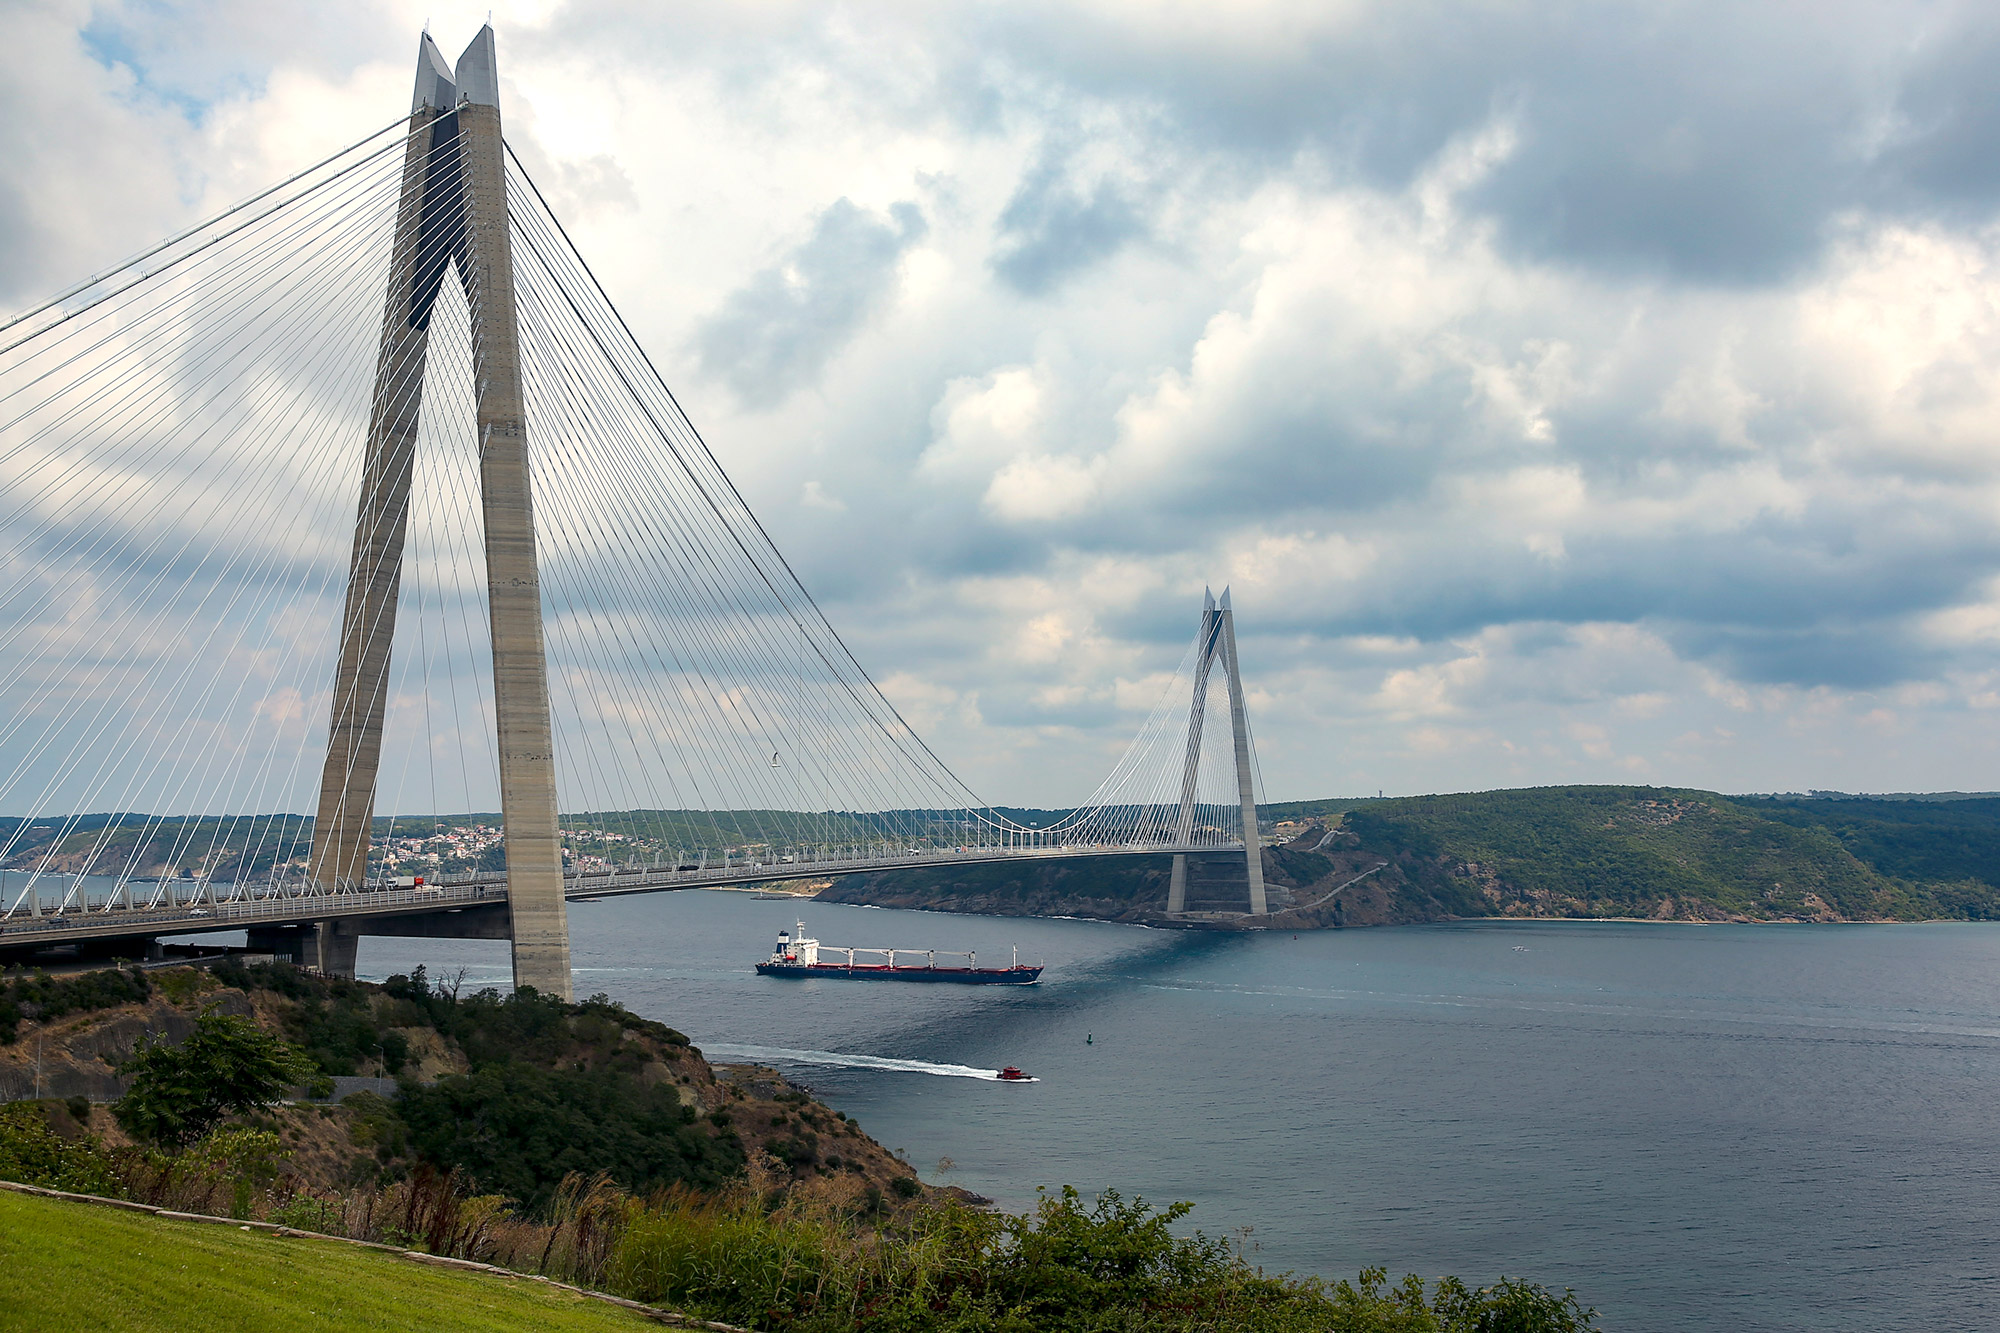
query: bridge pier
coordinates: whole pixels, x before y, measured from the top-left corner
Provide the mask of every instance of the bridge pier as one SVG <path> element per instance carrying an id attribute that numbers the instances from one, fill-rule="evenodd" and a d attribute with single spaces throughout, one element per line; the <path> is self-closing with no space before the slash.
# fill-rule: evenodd
<path id="1" fill-rule="evenodd" d="M 310 962 L 323 976 L 351 979 L 355 978 L 359 943 L 363 923 L 345 919 L 321 920 L 315 925 L 313 957 Z"/>

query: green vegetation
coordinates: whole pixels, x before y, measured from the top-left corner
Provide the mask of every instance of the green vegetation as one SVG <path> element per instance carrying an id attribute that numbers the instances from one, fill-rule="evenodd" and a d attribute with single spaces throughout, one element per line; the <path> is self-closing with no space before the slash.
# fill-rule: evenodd
<path id="1" fill-rule="evenodd" d="M 840 877 L 820 897 L 827 901 L 948 910 L 997 915 L 1077 915 L 1109 920 L 1141 920 L 1157 913 L 1166 896 L 1171 867 L 1171 856 L 1138 856 L 956 865 L 872 872 Z"/>
<path id="2" fill-rule="evenodd" d="M 1129 1330 L 1213 1330 L 1217 1333 L 1565 1333 L 1593 1327 L 1593 1316 L 1570 1295 L 1511 1281 L 1475 1292 L 1448 1278 L 1428 1292 L 1415 1276 L 1391 1290 L 1378 1269 L 1362 1274 L 1358 1283 L 1266 1277 L 1221 1241 L 1171 1230 L 1190 1205 L 1159 1210 L 1109 1191 L 1088 1206 L 1067 1187 L 1025 1215 L 990 1214 L 950 1205 L 920 1210 L 871 1237 L 837 1218 L 794 1210 L 765 1211 L 753 1200 L 668 1197 L 634 1214 L 617 1248 L 606 1278 L 613 1289 L 707 1317 L 802 1333 L 858 1329 L 882 1333 L 1125 1333 Z"/>
<path id="3" fill-rule="evenodd" d="M 558 1333 L 657 1327 L 637 1313 L 530 1281 L 426 1267 L 392 1255 L 339 1243 L 288 1238 L 0 1192 L 0 1268 L 7 1272 L 6 1325 L 49 1333 L 99 1333 L 103 1330 L 143 1329 L 153 1333 L 210 1333 L 217 1329 L 325 1333 L 422 1329 L 429 1333 Z"/>
<path id="4" fill-rule="evenodd" d="M 15 1102 L 0 1107 L 0 1179 L 67 1191 L 108 1196 L 122 1193 L 123 1185 L 113 1159 L 92 1141 L 66 1138 L 53 1130 L 41 1103 Z"/>
<path id="5" fill-rule="evenodd" d="M 0 982 L 0 1044 L 11 1044 L 17 1039 L 18 1027 L 23 1019 L 49 1020 L 73 1013 L 108 1008 L 145 1000 L 153 989 L 145 973 L 137 968 L 128 970 L 104 969 L 58 979 L 44 974 L 12 977 Z"/>
<path id="6" fill-rule="evenodd" d="M 1727 797 L 1697 790 L 1592 785 L 1359 801 L 1301 802 L 1264 808 L 1270 819 L 1315 817 L 1337 820 L 1358 846 L 1403 866 L 1440 868 L 1459 882 L 1451 915 L 1660 916 L 1703 918 L 1981 919 L 2000 914 L 2000 799 L 1894 800 Z"/>
<path id="7" fill-rule="evenodd" d="M 233 1215 L 486 1262 L 777 1333 L 1126 1333 L 1131 1330 L 1237 1333 L 1575 1333 L 1595 1326 L 1573 1295 L 1511 1280 L 1475 1291 L 1448 1277 L 1429 1288 L 1414 1276 L 1391 1288 L 1382 1270 L 1366 1270 L 1354 1283 L 1267 1276 L 1223 1241 L 1175 1232 L 1190 1205 L 1158 1209 L 1109 1191 L 1087 1206 L 1074 1188 L 1045 1195 L 1034 1212 L 1012 1217 L 929 1197 L 888 1212 L 878 1194 L 860 1206 L 843 1207 L 823 1197 L 760 1193 L 743 1184 L 704 1193 L 678 1186 L 640 1198 L 605 1180 L 565 1179 L 536 1217 L 519 1214 L 499 1197 L 471 1194 L 465 1176 L 422 1171 L 379 1192 L 269 1194 L 278 1136 L 250 1127 L 227 1127 L 180 1153 L 108 1151 L 92 1140 L 66 1138 L 50 1127 L 56 1104 L 23 1104 L 0 1113 L 0 1175 L 32 1184 L 135 1198 L 185 1211 L 218 1212 L 217 1199 L 234 1200 Z M 233 1303 L 273 1292 L 228 1266 L 207 1280 L 207 1315 L 234 1328 Z M 276 1293 L 317 1313 L 341 1312 L 289 1271 Z M 131 1237 L 123 1247 L 140 1260 L 165 1241 Z M 0 1192 L 0 1233 L 11 1199 Z"/>
<path id="8" fill-rule="evenodd" d="M 284 1017 L 287 1033 L 323 1074 L 352 1074 L 373 1060 L 392 1074 L 405 1070 L 412 1034 L 428 1030 L 463 1057 L 466 1071 L 443 1073 L 427 1086 L 406 1081 L 397 1100 L 373 1106 L 380 1161 L 407 1154 L 439 1171 L 463 1171 L 483 1189 L 540 1209 L 549 1204 L 566 1175 L 603 1173 L 626 1190 L 647 1191 L 674 1184 L 713 1187 L 742 1173 L 746 1155 L 734 1131 L 698 1117 L 674 1084 L 654 1077 L 659 1064 L 674 1065 L 691 1050 L 684 1034 L 631 1013 L 602 995 L 573 1006 L 524 988 L 504 998 L 491 989 L 461 998 L 455 988 L 434 987 L 420 967 L 413 976 L 392 978 L 379 989 L 353 982 L 323 979 L 282 963 L 217 967 L 216 980 L 247 990 L 269 990 L 293 1000 Z"/>
<path id="9" fill-rule="evenodd" d="M 745 1157 L 734 1140 L 698 1126 L 695 1107 L 683 1104 L 673 1085 L 647 1085 L 613 1068 L 544 1069 L 520 1059 L 486 1063 L 467 1075 L 447 1077 L 431 1087 L 406 1089 L 394 1108 L 408 1129 L 408 1143 L 420 1160 L 468 1172 L 485 1189 L 540 1208 L 550 1200 L 566 1175 L 602 1172 L 625 1187 L 643 1191 L 679 1183 L 712 1188 L 742 1172 Z"/>
<path id="10" fill-rule="evenodd" d="M 1825 830 L 1854 857 L 1884 875 L 1918 885 L 1945 910 L 1938 914 L 1992 920 L 2000 911 L 2000 800 L 1989 797 L 1927 800 L 1837 797 L 1812 799 L 1736 798 L 1736 804 L 1765 818 L 1797 827 Z"/>
<path id="11" fill-rule="evenodd" d="M 1813 914 L 1809 894 L 1848 917 L 1916 915 L 1916 903 L 1817 829 L 1799 829 L 1758 817 L 1720 798 L 1694 792 L 1621 788 L 1562 788 L 1401 800 L 1348 811 L 1343 825 L 1367 848 L 1391 855 L 1449 859 L 1466 867 L 1493 912 L 1526 909 L 1557 916 L 1647 916 L 1671 899 L 1677 916 L 1691 904 L 1705 904 L 1734 915 Z"/>
<path id="12" fill-rule="evenodd" d="M 121 1125 L 135 1137 L 181 1148 L 207 1136 L 226 1116 L 257 1110 L 277 1103 L 289 1089 L 313 1076 L 312 1062 L 245 1018 L 210 1011 L 198 1016 L 193 1033 L 171 1045 L 148 1035 L 120 1071 L 132 1075 L 132 1085 L 113 1109 Z"/>

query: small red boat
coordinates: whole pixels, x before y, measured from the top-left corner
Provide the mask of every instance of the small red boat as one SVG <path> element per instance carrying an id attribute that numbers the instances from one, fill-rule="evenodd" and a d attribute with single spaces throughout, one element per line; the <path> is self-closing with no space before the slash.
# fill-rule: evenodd
<path id="1" fill-rule="evenodd" d="M 1010 1065 L 1002 1069 L 997 1076 L 1001 1081 L 1033 1081 L 1032 1076 L 1028 1075 L 1018 1068 Z"/>

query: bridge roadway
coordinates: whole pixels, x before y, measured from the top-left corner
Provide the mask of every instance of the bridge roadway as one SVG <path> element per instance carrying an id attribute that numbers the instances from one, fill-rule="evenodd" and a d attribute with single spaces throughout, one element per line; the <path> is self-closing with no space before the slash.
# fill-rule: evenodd
<path id="1" fill-rule="evenodd" d="M 329 894 L 281 884 L 257 896 L 253 886 L 201 886 L 196 898 L 145 907 L 101 898 L 31 915 L 25 905 L 0 922 L 0 952 L 264 927 L 303 926 L 325 921 L 380 920 L 389 935 L 452 935 L 457 931 L 421 929 L 420 922 L 507 904 L 505 872 L 446 877 L 417 889 L 385 882 Z M 1018 861 L 1188 853 L 1242 853 L 1242 844 L 1162 844 L 951 849 L 889 856 L 810 861 L 783 860 L 691 869 L 653 867 L 565 873 L 565 899 L 572 900 L 818 878 L 878 871 Z M 178 880 L 165 886 L 176 899 L 194 883 Z M 395 918 L 412 918 L 399 928 Z"/>

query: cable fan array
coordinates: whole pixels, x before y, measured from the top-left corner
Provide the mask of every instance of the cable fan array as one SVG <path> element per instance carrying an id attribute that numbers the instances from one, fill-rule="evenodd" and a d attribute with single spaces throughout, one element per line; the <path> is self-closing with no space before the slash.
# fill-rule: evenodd
<path id="1" fill-rule="evenodd" d="M 133 885 L 195 880 L 278 889 L 309 884 L 310 810 L 325 749 L 367 418 L 378 402 L 377 347 L 407 141 L 399 123 L 0 328 L 0 780 L 0 863 L 74 886 L 99 875 L 129 904 Z M 507 183 L 561 804 L 571 866 L 869 861 L 901 849 L 1241 845 L 1237 786 L 1224 705 L 1189 710 L 1202 648 L 1198 638 L 1124 757 L 1084 805 L 1035 827 L 995 811 L 933 754 L 856 661 L 694 429 L 512 152 Z M 498 869 L 498 796 L 469 309 L 449 270 L 462 239 L 440 228 L 417 261 L 439 279 L 426 361 L 389 396 L 423 394 L 375 809 L 375 874 L 426 864 Z M 1192 818 L 1184 813 L 1189 756 L 1195 757 Z"/>

